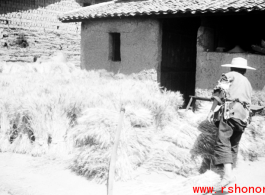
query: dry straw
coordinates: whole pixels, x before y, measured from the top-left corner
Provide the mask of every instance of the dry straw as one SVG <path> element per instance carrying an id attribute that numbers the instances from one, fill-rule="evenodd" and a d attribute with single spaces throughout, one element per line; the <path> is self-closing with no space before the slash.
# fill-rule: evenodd
<path id="1" fill-rule="evenodd" d="M 57 59 L 43 63 L 27 64 L 26 68 L 21 68 L 21 65 L 13 64 L 5 64 L 1 66 L 2 74 L 0 78 L 0 111 L 1 115 L 0 144 L 0 152 L 8 151 L 29 154 L 34 156 L 51 155 L 58 157 L 74 156 L 70 167 L 78 173 L 105 183 L 107 175 L 111 149 L 117 128 L 118 112 L 122 103 L 126 110 L 116 166 L 116 179 L 127 180 L 133 178 L 138 168 L 144 168 L 151 171 L 168 171 L 187 176 L 197 175 L 204 161 L 212 158 L 216 129 L 213 125 L 205 121 L 209 105 L 202 103 L 196 105 L 198 110 L 195 114 L 190 111 L 186 112 L 179 108 L 183 105 L 182 95 L 178 92 L 174 92 L 162 90 L 157 82 L 145 78 L 146 71 L 138 77 L 136 74 L 131 77 L 120 74 L 116 75 L 103 71 L 83 71 Z M 253 123 L 245 130 L 240 147 L 240 153 L 246 159 L 253 160 L 264 153 L 264 120 L 262 116 L 253 117 Z M 263 105 L 264 93 L 257 93 L 256 101 Z M 209 94 L 206 90 L 200 94 Z M 148 78 L 154 77 L 147 74 Z M 19 71 L 15 70 L 19 66 Z"/>

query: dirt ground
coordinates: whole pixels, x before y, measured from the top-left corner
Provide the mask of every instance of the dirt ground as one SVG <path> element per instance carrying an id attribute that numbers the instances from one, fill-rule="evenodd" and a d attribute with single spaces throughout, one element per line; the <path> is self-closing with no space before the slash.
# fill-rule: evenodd
<path id="1" fill-rule="evenodd" d="M 98 184 L 74 173 L 67 168 L 67 161 L 63 161 L 53 160 L 53 158 L 45 157 L 33 157 L 26 155 L 10 153 L 0 153 L 0 195 L 107 195 L 107 188 L 105 184 Z M 247 187 L 251 186 L 265 188 L 265 158 L 259 158 L 259 160 L 254 162 L 241 161 L 236 171 L 237 178 L 236 185 L 242 187 Z M 155 173 L 149 174 L 144 173 L 131 182 L 121 183 L 115 183 L 115 187 L 116 189 L 114 195 L 119 194 L 125 195 L 129 191 L 135 187 L 140 183 L 147 182 L 155 184 L 157 187 L 162 186 L 172 181 L 177 182 L 184 180 L 184 177 L 168 174 L 157 174 Z M 229 194 L 225 190 L 223 194 Z M 221 194 L 220 191 L 214 194 Z"/>
<path id="2" fill-rule="evenodd" d="M 265 188 L 265 158 L 263 157 L 264 158 L 259 158 L 258 161 L 250 162 L 242 161 L 240 162 L 238 167 L 235 171 L 236 176 L 237 178 L 236 182 L 226 187 L 233 187 L 233 193 L 228 193 L 228 189 L 225 189 L 223 193 L 218 192 L 215 194 L 253 194 L 253 193 L 243 193 L 242 191 L 239 193 L 239 191 L 235 193 L 235 184 L 242 189 L 244 187 L 248 187 L 246 188 L 252 187 L 257 188 L 255 187 L 260 187 L 262 190 L 264 186 Z M 263 190 L 262 192 L 260 194 L 263 194 Z M 260 193 L 254 193 L 255 194 L 259 194 Z"/>
<path id="3" fill-rule="evenodd" d="M 254 194 L 252 193 L 245 193 L 237 191 L 237 193 L 235 193 L 235 183 L 236 185 L 236 186 L 241 188 L 246 187 L 248 188 L 253 186 L 254 187 L 261 187 L 261 188 L 265 187 L 265 158 L 259 158 L 258 161 L 250 162 L 252 161 L 240 161 L 238 167 L 235 171 L 236 179 L 237 177 L 236 182 L 226 187 L 233 187 L 229 189 L 233 189 L 233 193 L 228 193 L 228 189 L 224 189 L 223 193 L 219 192 L 215 193 L 216 195 L 223 194 Z"/>

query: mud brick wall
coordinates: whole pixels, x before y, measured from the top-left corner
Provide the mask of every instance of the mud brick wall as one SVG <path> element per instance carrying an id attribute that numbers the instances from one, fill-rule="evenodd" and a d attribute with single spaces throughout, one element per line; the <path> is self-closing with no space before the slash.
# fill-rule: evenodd
<path id="1" fill-rule="evenodd" d="M 119 72 L 120 73 L 127 74 L 138 73 L 145 70 L 151 70 L 155 69 L 157 70 L 161 62 L 161 41 L 162 35 L 160 31 L 161 27 L 159 21 L 152 19 L 103 19 L 105 20 L 95 21 L 83 22 L 81 32 L 82 36 L 81 47 L 81 67 L 88 70 L 95 69 L 104 69 L 115 73 Z M 110 57 L 110 48 L 112 48 L 110 40 L 110 32 L 120 33 L 120 49 L 121 61 L 113 61 Z"/>
<path id="2" fill-rule="evenodd" d="M 44 59 L 47 58 L 55 52 L 62 51 L 67 54 L 68 60 L 72 62 L 76 65 L 80 65 L 80 23 L 62 23 L 56 18 L 60 14 L 81 7 L 81 5 L 74 0 L 5 0 L 0 0 L 0 61 L 11 61 L 32 62 L 35 55 Z"/>

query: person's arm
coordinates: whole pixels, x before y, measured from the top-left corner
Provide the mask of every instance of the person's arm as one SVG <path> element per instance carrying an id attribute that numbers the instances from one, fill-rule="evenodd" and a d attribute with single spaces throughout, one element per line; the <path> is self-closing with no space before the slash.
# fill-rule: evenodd
<path id="1" fill-rule="evenodd" d="M 210 123 L 213 122 L 214 112 L 215 109 L 217 105 L 222 105 L 226 96 L 226 91 L 228 90 L 229 86 L 229 82 L 227 78 L 226 74 L 222 74 L 221 78 L 219 79 L 218 83 L 214 89 L 213 88 L 213 93 L 211 98 L 213 101 L 212 106 L 207 117 L 207 119 Z"/>
<path id="2" fill-rule="evenodd" d="M 212 106 L 207 117 L 207 119 L 210 123 L 213 122 L 214 111 L 217 105 L 218 105 L 218 101 L 215 99 L 214 98 L 212 105 Z"/>

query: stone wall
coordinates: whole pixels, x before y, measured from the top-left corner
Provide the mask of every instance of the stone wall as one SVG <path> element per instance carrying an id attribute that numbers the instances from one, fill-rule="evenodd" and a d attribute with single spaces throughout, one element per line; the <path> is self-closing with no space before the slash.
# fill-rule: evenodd
<path id="1" fill-rule="evenodd" d="M 159 21 L 150 19 L 125 19 L 121 20 L 117 19 L 107 19 L 103 20 L 86 22 L 82 23 L 81 42 L 81 64 L 82 68 L 90 69 L 105 69 L 116 73 L 118 72 L 126 74 L 137 73 L 146 69 L 156 69 L 160 66 L 161 60 L 161 30 Z M 121 47 L 120 46 L 121 54 L 121 61 L 119 62 L 112 61 L 110 58 L 110 37 L 109 33 L 113 32 L 120 33 Z"/>
<path id="2" fill-rule="evenodd" d="M 80 23 L 62 23 L 57 18 L 58 14 L 72 10 L 81 7 L 75 0 L 14 0 L 10 1 L 0 0 L 0 61 L 13 61 L 32 62 L 34 55 L 43 58 L 47 58 L 56 51 L 61 51 L 67 54 L 69 61 L 73 62 L 76 66 L 80 64 Z"/>

